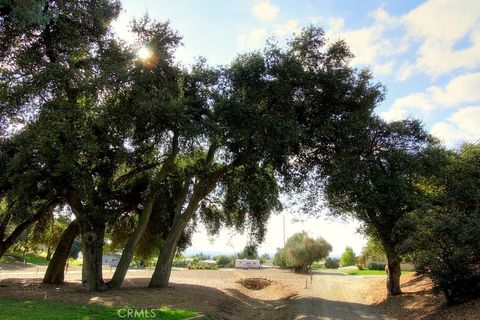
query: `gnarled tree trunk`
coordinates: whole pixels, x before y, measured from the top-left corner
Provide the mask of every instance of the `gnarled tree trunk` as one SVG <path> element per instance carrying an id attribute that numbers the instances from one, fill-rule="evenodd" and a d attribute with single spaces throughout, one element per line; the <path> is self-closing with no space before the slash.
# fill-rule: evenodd
<path id="1" fill-rule="evenodd" d="M 102 259 L 104 239 L 105 225 L 106 224 L 98 222 L 87 227 L 81 227 L 82 231 L 82 253 L 83 257 L 82 274 L 82 284 L 85 291 L 106 291 L 108 288 L 103 281 L 102 268 Z"/>
<path id="2" fill-rule="evenodd" d="M 65 266 L 73 244 L 75 237 L 80 233 L 80 229 L 77 220 L 73 220 L 67 227 L 62 234 L 60 238 L 51 260 L 50 261 L 47 269 L 43 279 L 43 283 L 56 284 L 64 284 L 64 276 Z"/>

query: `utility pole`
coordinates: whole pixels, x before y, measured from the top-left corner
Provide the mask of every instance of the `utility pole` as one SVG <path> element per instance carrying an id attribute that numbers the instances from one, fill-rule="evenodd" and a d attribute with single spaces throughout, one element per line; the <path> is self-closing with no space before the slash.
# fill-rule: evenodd
<path id="1" fill-rule="evenodd" d="M 286 244 L 285 227 L 285 214 L 283 214 L 283 244 L 284 246 L 283 245 L 284 249 Z"/>

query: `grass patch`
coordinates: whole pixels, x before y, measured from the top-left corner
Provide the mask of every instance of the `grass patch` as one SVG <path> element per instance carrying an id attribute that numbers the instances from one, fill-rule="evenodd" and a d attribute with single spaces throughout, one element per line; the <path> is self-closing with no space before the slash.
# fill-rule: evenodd
<path id="1" fill-rule="evenodd" d="M 73 258 L 69 258 L 68 261 L 68 263 L 72 266 L 82 266 L 82 261 L 71 259 Z"/>
<path id="2" fill-rule="evenodd" d="M 344 270 L 343 273 L 350 275 L 386 275 L 386 272 L 383 270 Z M 401 271 L 402 276 L 403 275 L 410 274 L 414 271 Z"/>
<path id="3" fill-rule="evenodd" d="M 44 256 L 39 255 L 32 253 L 28 253 L 23 256 L 24 255 L 16 252 L 12 253 L 7 255 L 5 255 L 0 259 L 0 263 L 5 264 L 21 264 L 25 260 L 26 263 L 31 264 L 37 265 L 46 266 L 48 265 L 49 261 L 46 260 Z"/>
<path id="4" fill-rule="evenodd" d="M 198 315 L 198 313 L 193 311 L 178 309 L 137 309 L 129 307 L 110 307 L 95 305 L 89 305 L 50 301 L 20 300 L 6 299 L 0 298 L 0 319 L 21 320 L 61 320 L 65 319 L 80 320 L 99 320 L 122 319 L 128 318 L 127 313 L 129 308 L 138 311 L 134 318 L 133 315 L 129 318 L 142 319 L 165 319 L 178 320 L 190 318 Z"/>

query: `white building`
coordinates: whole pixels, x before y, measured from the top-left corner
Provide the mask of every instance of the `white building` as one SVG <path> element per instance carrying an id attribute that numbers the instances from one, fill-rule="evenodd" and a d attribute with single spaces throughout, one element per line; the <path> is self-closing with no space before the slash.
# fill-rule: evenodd
<path id="1" fill-rule="evenodd" d="M 102 256 L 102 264 L 116 267 L 118 265 L 121 255 L 117 254 L 107 254 Z"/>
<path id="2" fill-rule="evenodd" d="M 249 260 L 251 259 L 236 259 L 235 262 L 235 268 L 249 269 L 253 268 L 257 269 L 261 268 L 261 265 L 259 260 L 257 259 L 253 260 L 255 259 Z"/>

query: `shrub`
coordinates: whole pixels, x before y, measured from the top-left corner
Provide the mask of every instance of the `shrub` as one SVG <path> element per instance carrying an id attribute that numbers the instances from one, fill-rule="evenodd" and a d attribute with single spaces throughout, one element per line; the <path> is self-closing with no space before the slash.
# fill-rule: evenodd
<path id="1" fill-rule="evenodd" d="M 188 267 L 188 270 L 218 270 L 218 267 L 215 265 L 203 265 L 193 264 Z"/>
<path id="2" fill-rule="evenodd" d="M 325 261 L 325 268 L 330 269 L 338 269 L 339 267 L 339 259 L 335 258 L 328 257 Z"/>
<path id="3" fill-rule="evenodd" d="M 283 248 L 278 248 L 276 253 L 274 256 L 273 261 L 273 265 L 277 266 L 283 269 L 287 268 L 286 256 L 285 249 Z"/>
<path id="4" fill-rule="evenodd" d="M 216 262 L 219 267 L 225 267 L 229 268 L 234 267 L 235 263 L 235 261 L 234 257 L 223 255 L 219 255 L 221 256 L 217 256 L 215 259 Z"/>
<path id="5" fill-rule="evenodd" d="M 378 263 L 372 262 L 367 264 L 367 268 L 370 270 L 385 270 L 385 268 L 386 264 L 384 263 Z"/>
<path id="6" fill-rule="evenodd" d="M 438 177 L 432 181 L 427 190 L 432 198 L 431 205 L 412 213 L 408 220 L 415 222 L 416 230 L 410 234 L 408 245 L 418 273 L 425 274 L 432 279 L 435 289 L 443 292 L 449 305 L 461 303 L 480 296 L 480 151 L 480 144 L 463 145 L 458 153 L 449 154 L 449 163 L 438 173 Z"/>
<path id="7" fill-rule="evenodd" d="M 189 258 L 189 260 L 185 259 L 174 259 L 172 265 L 173 267 L 182 268 L 187 268 L 190 264 L 191 266 L 192 262 Z"/>

